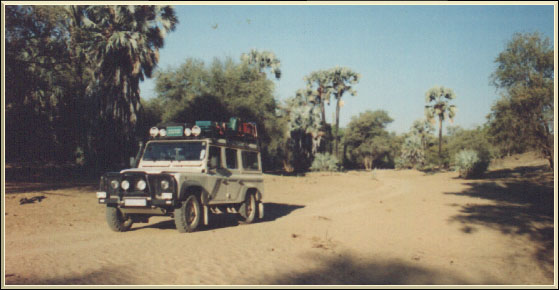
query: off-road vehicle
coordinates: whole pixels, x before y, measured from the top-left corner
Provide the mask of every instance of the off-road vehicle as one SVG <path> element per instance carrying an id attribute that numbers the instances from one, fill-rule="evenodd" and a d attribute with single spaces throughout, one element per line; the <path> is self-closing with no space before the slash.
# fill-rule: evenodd
<path id="1" fill-rule="evenodd" d="M 170 216 L 174 218 L 176 227 L 179 232 L 191 232 L 196 230 L 201 223 L 208 226 L 210 214 L 226 213 L 239 218 L 241 223 L 251 223 L 265 214 L 262 201 L 263 183 L 260 148 L 255 123 L 244 123 L 233 117 L 229 122 L 196 121 L 195 124 L 174 124 L 154 127 L 150 129 L 150 140 L 140 146 L 139 152 L 136 158 L 132 158 L 133 168 L 104 174 L 100 181 L 100 189 L 97 193 L 98 203 L 106 205 L 106 218 L 109 226 L 112 230 L 121 232 L 129 230 L 134 222 L 145 223 L 153 216 Z"/>

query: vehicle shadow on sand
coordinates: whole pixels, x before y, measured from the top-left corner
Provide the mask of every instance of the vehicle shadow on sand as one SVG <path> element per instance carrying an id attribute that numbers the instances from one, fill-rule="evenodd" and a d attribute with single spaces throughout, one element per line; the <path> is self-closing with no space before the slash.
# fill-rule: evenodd
<path id="1" fill-rule="evenodd" d="M 523 166 L 510 169 L 493 170 L 486 173 L 483 179 L 471 180 L 463 183 L 469 187 L 461 192 L 454 192 L 446 193 L 461 196 L 468 196 L 492 201 L 492 204 L 480 204 L 470 203 L 461 206 L 460 213 L 451 218 L 451 222 L 458 222 L 463 225 L 462 232 L 475 235 L 476 227 L 485 227 L 497 230 L 506 235 L 515 236 L 527 236 L 538 249 L 534 257 L 544 272 L 553 276 L 554 257 L 553 253 L 554 243 L 554 200 L 553 173 L 541 166 Z"/>
<path id="2" fill-rule="evenodd" d="M 273 221 L 288 215 L 294 211 L 303 208 L 303 205 L 297 205 L 277 203 L 264 203 L 265 214 L 263 219 L 256 222 L 259 223 L 263 223 Z M 236 214 L 212 214 L 208 217 L 210 221 L 208 226 L 202 226 L 196 231 L 205 231 L 237 226 L 241 224 Z M 137 226 L 132 228 L 131 231 L 149 228 L 155 228 L 165 230 L 171 229 L 176 230 L 175 224 L 173 219 L 172 219 L 142 226 Z"/>

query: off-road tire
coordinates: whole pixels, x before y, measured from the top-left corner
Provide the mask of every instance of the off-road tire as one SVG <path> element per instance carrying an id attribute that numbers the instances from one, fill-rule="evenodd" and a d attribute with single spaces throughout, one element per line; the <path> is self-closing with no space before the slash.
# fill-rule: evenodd
<path id="1" fill-rule="evenodd" d="M 127 231 L 132 227 L 133 221 L 131 217 L 128 217 L 121 212 L 119 208 L 112 206 L 107 206 L 106 211 L 106 219 L 109 226 L 113 231 L 118 232 L 123 232 Z"/>
<path id="2" fill-rule="evenodd" d="M 258 206 L 255 195 L 254 193 L 247 193 L 245 200 L 244 205 L 241 210 L 244 210 L 244 212 L 240 214 L 240 218 L 239 222 L 244 224 L 248 224 L 252 223 L 256 220 L 257 214 Z"/>
<path id="3" fill-rule="evenodd" d="M 191 232 L 195 231 L 200 223 L 201 218 L 202 214 L 202 210 L 198 198 L 194 195 L 190 195 L 182 202 L 180 207 L 175 209 L 174 217 L 176 228 L 180 233 L 184 233 Z"/>

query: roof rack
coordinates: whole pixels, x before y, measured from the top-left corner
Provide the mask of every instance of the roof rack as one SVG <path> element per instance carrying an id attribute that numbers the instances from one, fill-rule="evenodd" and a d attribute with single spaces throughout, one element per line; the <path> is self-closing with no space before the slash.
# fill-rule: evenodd
<path id="1" fill-rule="evenodd" d="M 206 138 L 219 139 L 223 139 L 227 141 L 233 141 L 254 144 L 258 143 L 257 125 L 253 122 L 243 122 L 238 118 L 232 117 L 228 122 L 206 121 L 196 121 L 194 124 L 190 123 L 168 123 L 161 125 L 152 127 L 150 130 L 150 135 L 151 139 L 159 139 L 163 140 L 172 139 L 183 139 L 185 140 Z"/>

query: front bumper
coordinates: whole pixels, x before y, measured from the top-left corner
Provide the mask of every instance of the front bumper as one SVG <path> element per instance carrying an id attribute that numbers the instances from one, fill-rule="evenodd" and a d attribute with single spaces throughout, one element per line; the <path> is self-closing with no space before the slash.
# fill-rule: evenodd
<path id="1" fill-rule="evenodd" d="M 162 207 L 171 207 L 176 205 L 176 200 L 160 199 L 153 199 L 150 197 L 140 197 L 134 196 L 136 197 L 128 197 L 122 198 L 114 197 L 102 198 L 98 198 L 98 203 L 101 204 L 111 205 L 128 208 L 139 208 Z"/>

